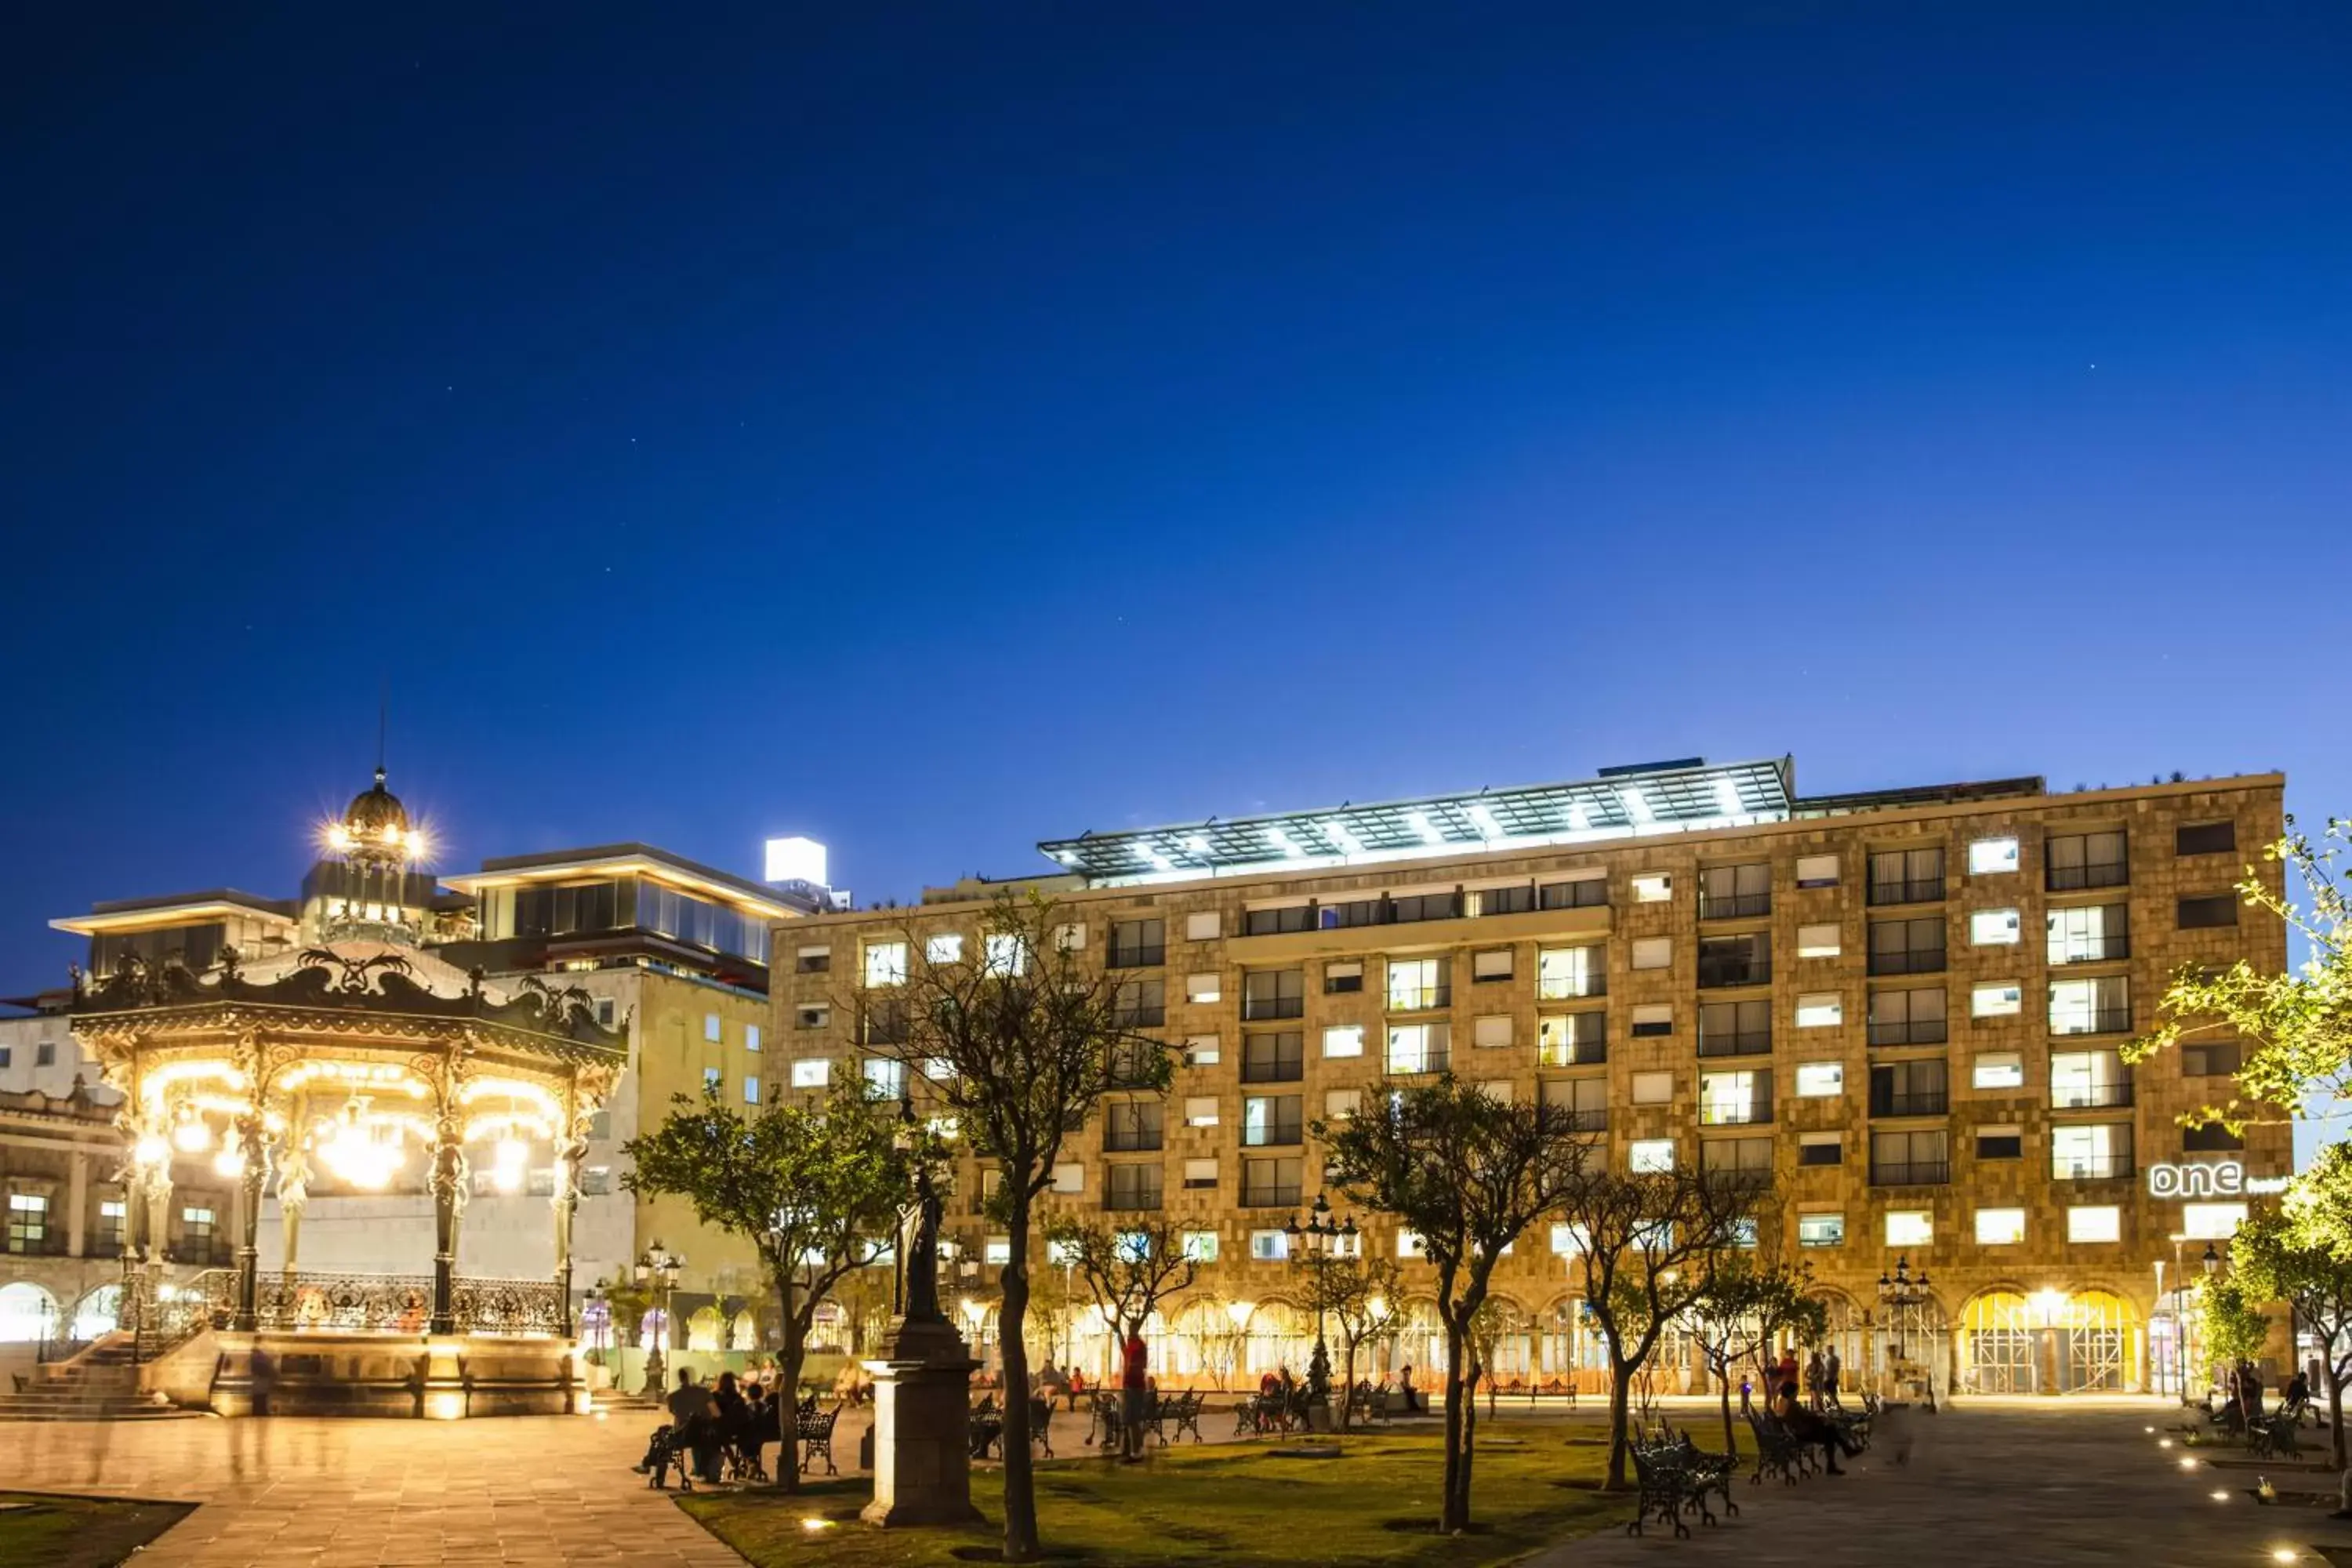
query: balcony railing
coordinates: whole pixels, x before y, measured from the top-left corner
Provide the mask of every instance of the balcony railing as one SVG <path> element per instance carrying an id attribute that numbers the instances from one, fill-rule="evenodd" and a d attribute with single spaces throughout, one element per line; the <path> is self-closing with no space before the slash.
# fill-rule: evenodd
<path id="1" fill-rule="evenodd" d="M 2053 1180 L 2092 1181 L 2130 1178 L 2135 1171 L 2133 1157 L 2127 1153 L 2086 1156 L 2053 1156 Z"/>
<path id="2" fill-rule="evenodd" d="M 1244 1057 L 1241 1069 L 1241 1081 L 1244 1083 L 1271 1083 L 1303 1081 L 1303 1057 L 1292 1057 L 1254 1060 Z"/>
<path id="3" fill-rule="evenodd" d="M 2102 938 L 2063 939 L 2052 946 L 2049 961 L 2053 965 L 2109 962 L 2128 959 L 2130 955 L 2130 942 L 2126 934 Z"/>
<path id="4" fill-rule="evenodd" d="M 1704 1126 L 1759 1125 L 1772 1121 L 1772 1101 L 1768 1098 L 1758 1098 L 1744 1105 L 1736 1103 L 1711 1105 L 1702 1102 L 1699 1109 L 1699 1124 Z"/>
<path id="5" fill-rule="evenodd" d="M 1244 1186 L 1241 1202 L 1244 1208 L 1295 1208 L 1299 1205 L 1301 1189 L 1297 1184 L 1267 1185 Z"/>
<path id="6" fill-rule="evenodd" d="M 1162 1193 L 1159 1188 L 1135 1192 L 1108 1191 L 1103 1202 L 1103 1209 L 1113 1212 L 1158 1211 L 1163 1207 Z"/>
<path id="7" fill-rule="evenodd" d="M 179 1240 L 167 1245 L 166 1253 L 167 1259 L 173 1264 L 215 1268 L 226 1267 L 235 1263 L 235 1247 L 227 1237 L 217 1237 L 203 1240 Z"/>
<path id="8" fill-rule="evenodd" d="M 1159 1151 L 1163 1147 L 1163 1132 L 1160 1127 L 1120 1127 L 1114 1124 L 1105 1127 L 1103 1148 L 1107 1152 L 1135 1152 Z"/>
<path id="9" fill-rule="evenodd" d="M 1701 989 L 1766 984 L 1771 980 L 1771 963 L 1768 960 L 1709 960 L 1702 957 L 1698 965 L 1697 984 Z"/>
<path id="10" fill-rule="evenodd" d="M 1867 1043 L 1871 1046 L 1926 1045 L 1945 1043 L 1948 1037 L 1948 1020 L 1944 1018 L 1937 1019 L 1873 1022 L 1867 1026 Z"/>
<path id="11" fill-rule="evenodd" d="M 1870 1178 L 1872 1185 L 1887 1186 L 1910 1186 L 1949 1184 L 1949 1160 L 1943 1160 L 1893 1163 L 1872 1163 Z"/>
<path id="12" fill-rule="evenodd" d="M 1607 977 L 1605 972 L 1595 971 L 1580 978 L 1538 980 L 1538 1000 L 1548 1001 L 1583 999 L 1605 996 L 1607 993 Z"/>
<path id="13" fill-rule="evenodd" d="M 1163 945 L 1109 946 L 1107 967 L 1117 969 L 1159 966 L 1164 963 L 1165 949 Z"/>
<path id="14" fill-rule="evenodd" d="M 1870 1099 L 1870 1114 L 1874 1117 L 1937 1116 L 1948 1114 L 1948 1089 L 1937 1089 L 1873 1094 Z"/>
<path id="15" fill-rule="evenodd" d="M 1696 1054 L 1703 1058 L 1769 1053 L 1771 1049 L 1771 1031 L 1768 1028 L 1762 1030 L 1708 1033 L 1702 1028 Z"/>
<path id="16" fill-rule="evenodd" d="M 1449 1007 L 1452 1004 L 1450 984 L 1441 984 L 1433 985 L 1391 987 L 1388 994 L 1388 1010 L 1394 1012 L 1428 1011 Z"/>
<path id="17" fill-rule="evenodd" d="M 1244 1127 L 1241 1142 L 1244 1147 L 1256 1148 L 1295 1147 L 1303 1144 L 1303 1121 L 1276 1122 L 1253 1129 Z"/>
<path id="18" fill-rule="evenodd" d="M 1605 1108 L 1574 1109 L 1567 1112 L 1567 1121 L 1570 1131 L 1580 1133 L 1594 1133 L 1605 1131 L 1609 1124 L 1609 1110 Z"/>
<path id="19" fill-rule="evenodd" d="M 1940 972 L 1947 968 L 1947 949 L 1939 947 L 1870 952 L 1866 972 L 1873 976 L 1895 975 Z"/>
<path id="20" fill-rule="evenodd" d="M 1304 995 L 1254 996 L 1244 994 L 1240 1013 L 1244 1022 L 1302 1017 L 1304 1010 Z"/>
<path id="21" fill-rule="evenodd" d="M 1698 918 L 1702 921 L 1753 917 L 1769 914 L 1771 908 L 1771 893 L 1767 892 L 1712 896 L 1702 890 L 1699 897 Z"/>
<path id="22" fill-rule="evenodd" d="M 1390 1074 L 1401 1076 L 1444 1073 L 1450 1069 L 1450 1049 L 1428 1050 L 1408 1054 L 1392 1054 L 1387 1058 L 1387 1070 Z"/>
<path id="23" fill-rule="evenodd" d="M 1945 898 L 1946 879 L 1942 877 L 1875 880 L 1869 883 L 1868 902 L 1872 906 L 1937 901 Z"/>
<path id="24" fill-rule="evenodd" d="M 63 1230 L 47 1230 L 31 1235 L 11 1235 L 6 1239 L 5 1252 L 11 1256 L 51 1258 L 68 1256 L 68 1237 Z"/>
<path id="25" fill-rule="evenodd" d="M 1158 1005 L 1141 1005 L 1114 1007 L 1111 1019 L 1116 1026 L 1131 1029 L 1164 1026 L 1166 1016 L 1165 1003 Z"/>
<path id="26" fill-rule="evenodd" d="M 2126 1006 L 2118 1008 L 2101 1008 L 2054 1016 L 2050 1020 L 2050 1030 L 2053 1035 L 2069 1036 L 2130 1032 L 2133 1026 L 2131 1008 Z"/>
<path id="27" fill-rule="evenodd" d="M 2128 885 L 2128 861 L 2094 862 L 2072 866 L 2050 865 L 2046 867 L 2045 890 L 2064 891 Z"/>
<path id="28" fill-rule="evenodd" d="M 1556 1068 L 1605 1064 L 1607 1058 L 1607 1046 L 1605 1040 L 1570 1042 L 1543 1047 L 1539 1048 L 1539 1066 Z"/>
<path id="29" fill-rule="evenodd" d="M 2064 1110 L 2103 1109 L 2130 1107 L 2134 1102 L 2134 1083 L 2128 1080 L 2084 1085 L 2053 1086 L 2051 1102 L 2053 1109 Z"/>

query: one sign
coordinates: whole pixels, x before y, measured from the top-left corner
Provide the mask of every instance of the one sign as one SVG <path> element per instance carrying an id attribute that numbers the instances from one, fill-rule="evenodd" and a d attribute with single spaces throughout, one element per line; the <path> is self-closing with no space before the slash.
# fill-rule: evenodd
<path id="1" fill-rule="evenodd" d="M 2151 1196 L 2159 1199 L 2181 1199 L 2230 1198 L 2282 1192 L 2286 1185 L 2286 1177 L 2250 1177 L 2240 1162 L 2226 1161 L 2210 1163 L 2158 1163 L 2147 1167 L 2147 1188 Z"/>

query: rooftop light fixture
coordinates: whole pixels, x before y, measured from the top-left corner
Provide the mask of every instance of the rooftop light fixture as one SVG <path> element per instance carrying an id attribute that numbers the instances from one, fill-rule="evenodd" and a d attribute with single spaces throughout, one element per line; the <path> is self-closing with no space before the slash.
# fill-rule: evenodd
<path id="1" fill-rule="evenodd" d="M 1424 812 L 1413 809 L 1405 814 L 1406 825 L 1428 845 L 1442 846 L 1446 843 L 1445 836 L 1436 828 Z"/>
<path id="2" fill-rule="evenodd" d="M 1299 858 L 1305 858 L 1306 852 L 1281 829 L 1276 827 L 1270 827 L 1265 830 L 1265 837 L 1271 847 L 1286 857 Z"/>
<path id="3" fill-rule="evenodd" d="M 1335 818 L 1326 820 L 1319 825 L 1322 833 L 1341 854 L 1352 856 L 1363 853 L 1363 845 L 1343 824 Z"/>
<path id="4" fill-rule="evenodd" d="M 1647 802 L 1637 788 L 1626 787 L 1619 790 L 1618 795 L 1631 819 L 1636 825 L 1646 824 L 1654 819 L 1654 815 Z"/>
<path id="5" fill-rule="evenodd" d="M 1468 808 L 1468 814 L 1483 838 L 1490 842 L 1501 839 L 1507 836 L 1489 808 L 1483 803 L 1473 803 Z"/>
<path id="6" fill-rule="evenodd" d="M 1212 847 L 1209 841 L 1202 836 L 1195 834 L 1185 838 L 1184 846 L 1188 851 L 1195 855 L 1205 857 L 1212 853 Z"/>

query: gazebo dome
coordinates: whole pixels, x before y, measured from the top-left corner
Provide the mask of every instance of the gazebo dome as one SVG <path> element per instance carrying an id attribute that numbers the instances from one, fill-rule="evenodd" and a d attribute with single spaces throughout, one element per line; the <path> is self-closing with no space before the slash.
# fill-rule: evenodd
<path id="1" fill-rule="evenodd" d="M 329 835 L 330 847 L 354 858 L 394 859 L 414 857 L 421 847 L 421 835 L 413 827 L 406 806 L 385 787 L 386 771 L 379 764 L 371 788 L 353 797 L 341 819 L 332 824 Z"/>

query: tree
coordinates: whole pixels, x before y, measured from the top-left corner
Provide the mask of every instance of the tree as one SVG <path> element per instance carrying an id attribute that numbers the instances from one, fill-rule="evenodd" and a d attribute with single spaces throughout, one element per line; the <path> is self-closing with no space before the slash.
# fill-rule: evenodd
<path id="1" fill-rule="evenodd" d="M 1475 1383 L 1483 1377 L 1487 1389 L 1489 1419 L 1496 1417 L 1499 1380 L 1496 1377 L 1494 1365 L 1502 1340 L 1525 1327 L 1516 1308 L 1499 1298 L 1488 1297 L 1470 1321 L 1468 1336 L 1474 1356 L 1469 1379 L 1469 1397 L 1475 1401 Z"/>
<path id="2" fill-rule="evenodd" d="M 2200 1339 L 2206 1356 L 2213 1363 L 2233 1363 L 2259 1356 L 2268 1343 L 2271 1322 L 2257 1302 L 2249 1300 L 2242 1282 L 2235 1277 L 2220 1277 L 2205 1283 L 2200 1315 Z"/>
<path id="3" fill-rule="evenodd" d="M 1585 1168 L 1593 1146 L 1577 1133 L 1572 1114 L 1561 1105 L 1504 1101 L 1448 1074 L 1427 1085 L 1381 1084 L 1364 1098 L 1374 1109 L 1340 1121 L 1315 1123 L 1315 1136 L 1326 1145 L 1327 1178 L 1367 1208 L 1388 1214 L 1416 1236 L 1437 1279 L 1437 1307 L 1447 1338 L 1444 1490 L 1438 1528 L 1448 1535 L 1468 1528 L 1475 1414 L 1463 1392 L 1464 1349 L 1498 1258 Z"/>
<path id="4" fill-rule="evenodd" d="M 1118 1228 L 1066 1218 L 1050 1224 L 1045 1233 L 1049 1247 L 1060 1250 L 1120 1340 L 1139 1333 L 1162 1300 L 1190 1288 L 1197 1272 L 1196 1260 L 1183 1248 L 1181 1230 L 1172 1222 L 1155 1218 Z"/>
<path id="5" fill-rule="evenodd" d="M 958 1133 L 974 1155 L 992 1163 L 1000 1184 L 991 1209 L 1005 1226 L 1011 1250 L 1000 1276 L 1000 1333 L 1007 1389 L 1027 1387 L 1028 1352 L 1025 1339 L 1034 1207 L 1067 1143 L 1113 1089 L 1163 1092 L 1171 1072 L 1166 1044 L 1138 1032 L 1146 1015 L 1130 982 L 1100 964 L 1056 903 L 1037 895 L 997 897 L 977 933 L 949 932 L 911 915 L 895 955 L 868 947 L 856 1002 L 868 1041 L 894 1055 L 908 1077 L 950 1112 Z M 1044 1555 L 1037 1524 L 1027 1400 L 1004 1402 L 1004 1560 L 1025 1563 Z"/>
<path id="6" fill-rule="evenodd" d="M 1738 1451 L 1730 1403 L 1730 1368 L 1785 1340 L 1817 1345 L 1827 1333 L 1825 1303 L 1808 1294 L 1812 1283 L 1810 1267 L 1761 1257 L 1755 1248 L 1735 1248 L 1709 1256 L 1702 1264 L 1699 1286 L 1684 1310 L 1683 1321 L 1706 1359 L 1710 1375 L 1717 1384 L 1726 1451 L 1737 1458 Z"/>
<path id="7" fill-rule="evenodd" d="M 1742 1221 L 1751 1220 L 1759 1191 L 1752 1181 L 1684 1169 L 1657 1172 L 1611 1171 L 1595 1163 L 1563 1186 L 1557 1208 L 1570 1227 L 1571 1243 L 1581 1266 L 1585 1302 L 1601 1331 L 1611 1366 L 1611 1448 L 1606 1488 L 1624 1488 L 1630 1432 L 1629 1400 L 1633 1378 L 1652 1356 L 1665 1328 L 1697 1300 L 1706 1274 L 1694 1267 L 1737 1244 Z"/>
<path id="8" fill-rule="evenodd" d="M 713 1089 L 698 1101 L 678 1095 L 676 1109 L 655 1131 L 628 1142 L 622 1152 L 634 1163 L 623 1184 L 634 1192 L 685 1196 L 702 1223 L 744 1237 L 754 1246 L 781 1310 L 785 1395 L 798 1386 L 814 1313 L 837 1280 L 885 1255 L 896 1240 L 899 1209 L 909 1183 L 909 1152 L 898 1147 L 893 1121 L 860 1085 L 813 1105 L 779 1101 L 746 1110 L 724 1103 Z M 788 1463 L 779 1470 L 779 1485 L 798 1490 L 797 1468 Z"/>
<path id="9" fill-rule="evenodd" d="M 2328 1147 L 2306 1172 L 2294 1180 L 2281 1202 L 2249 1215 L 2230 1244 L 2230 1277 L 2249 1301 L 2285 1302 L 2320 1344 L 2329 1408 L 2334 1462 L 2339 1469 L 2347 1468 L 2347 1447 L 2343 1422 L 2343 1385 L 2352 1374 L 2352 1237 L 2333 1218 L 2352 1198 L 2352 1144 Z"/>
<path id="10" fill-rule="evenodd" d="M 1395 1260 L 1364 1258 L 1359 1239 L 1359 1249 L 1349 1256 L 1331 1258 L 1307 1275 L 1302 1295 L 1305 1310 L 1327 1313 L 1337 1330 L 1341 1350 L 1342 1378 L 1339 1424 L 1344 1430 L 1349 1419 L 1349 1395 L 1355 1387 L 1359 1350 L 1366 1342 L 1387 1335 L 1401 1319 L 1402 1274 Z"/>
<path id="11" fill-rule="evenodd" d="M 2251 866 L 2236 889 L 2246 905 L 2281 919 L 2308 942 L 2312 955 L 2300 969 L 2274 974 L 2259 972 L 2242 959 L 2219 974 L 2187 969 L 2174 978 L 2159 1001 L 2159 1027 L 2124 1047 L 2125 1060 L 2137 1062 L 2189 1038 L 2211 1034 L 2246 1045 L 2235 1081 L 2244 1095 L 2192 1114 L 2199 1122 L 2221 1122 L 2240 1132 L 2248 1125 L 2285 1122 L 2310 1099 L 2342 1100 L 2352 1094 L 2352 904 L 2347 903 L 2352 871 L 2338 870 L 2347 845 L 2352 845 L 2352 819 L 2331 819 L 2320 842 L 2294 831 L 2289 816 L 2287 834 L 2263 850 L 2265 864 L 2291 867 L 2306 901 L 2300 906 L 2277 887 L 2284 876 Z"/>

